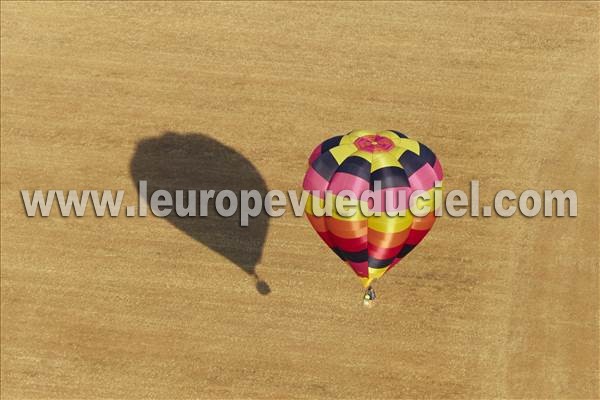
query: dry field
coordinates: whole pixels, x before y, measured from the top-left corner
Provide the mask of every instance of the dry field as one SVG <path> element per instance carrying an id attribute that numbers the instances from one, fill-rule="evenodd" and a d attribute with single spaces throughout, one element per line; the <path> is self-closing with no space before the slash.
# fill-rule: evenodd
<path id="1" fill-rule="evenodd" d="M 597 3 L 46 3 L 4 1 L 1 5 L 1 388 L 2 399 L 53 398 L 598 398 L 598 303 L 599 7 Z M 489 203 L 497 189 L 576 189 L 578 196 L 578 218 L 441 218 L 422 244 L 378 283 L 379 304 L 373 309 L 362 308 L 360 282 L 319 239 L 303 217 L 260 218 L 244 232 L 232 221 L 111 217 L 25 217 L 20 189 L 125 189 L 125 203 L 136 203 L 136 180 L 146 178 L 157 187 L 203 186 L 270 189 L 299 189 L 311 149 L 328 136 L 358 128 L 398 129 L 433 148 L 444 165 L 447 189 L 466 188 L 471 179 L 481 180 L 481 201 Z"/>

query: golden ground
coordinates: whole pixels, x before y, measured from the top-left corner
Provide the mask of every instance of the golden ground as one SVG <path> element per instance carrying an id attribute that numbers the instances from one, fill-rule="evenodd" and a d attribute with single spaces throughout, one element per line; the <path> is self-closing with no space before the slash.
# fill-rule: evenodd
<path id="1" fill-rule="evenodd" d="M 2 398 L 156 397 L 161 398 L 417 398 L 598 398 L 598 5 L 594 3 L 433 3 L 44 3 L 2 2 L 1 182 Z M 288 215 L 270 220 L 258 273 L 270 286 L 271 294 L 258 294 L 254 279 L 227 257 L 227 249 L 214 250 L 204 228 L 194 229 L 157 218 L 62 217 L 26 218 L 19 191 L 23 189 L 126 189 L 125 203 L 135 203 L 134 171 L 139 142 L 156 140 L 166 132 L 202 133 L 216 145 L 233 149 L 256 168 L 268 188 L 299 189 L 311 148 L 329 136 L 357 128 L 399 129 L 432 147 L 444 164 L 447 189 L 466 188 L 471 178 L 482 181 L 482 201 L 488 203 L 497 189 L 576 189 L 580 214 L 575 218 L 441 218 L 425 241 L 378 284 L 379 304 L 369 311 L 360 305 L 360 283 L 315 235 L 306 220 Z M 227 167 L 218 155 L 197 157 L 197 173 Z M 162 174 L 150 155 L 141 163 L 141 173 Z M 236 244 L 255 254 L 256 240 Z M 166 152 L 172 156 L 186 150 L 176 146 Z M 236 240 L 220 232 L 227 244 Z"/>

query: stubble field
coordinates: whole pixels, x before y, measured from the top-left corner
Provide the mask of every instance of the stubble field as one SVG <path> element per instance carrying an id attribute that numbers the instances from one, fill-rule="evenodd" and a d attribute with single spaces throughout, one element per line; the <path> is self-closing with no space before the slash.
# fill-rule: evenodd
<path id="1" fill-rule="evenodd" d="M 598 398 L 598 153 L 598 4 L 591 3 L 48 3 L 1 2 L 1 323 L 2 398 L 493 398 Z M 377 284 L 378 304 L 372 309 L 362 308 L 360 282 L 318 238 L 304 217 L 261 218 L 245 232 L 230 221 L 116 217 L 26 218 L 20 189 L 125 189 L 125 204 L 136 204 L 136 179 L 148 178 L 158 186 L 211 185 L 215 188 L 299 189 L 311 149 L 327 137 L 359 128 L 397 129 L 433 148 L 445 167 L 445 189 L 466 189 L 471 178 L 481 180 L 481 201 L 489 203 L 497 189 L 576 189 L 578 196 L 578 218 L 440 218 L 425 241 Z"/>

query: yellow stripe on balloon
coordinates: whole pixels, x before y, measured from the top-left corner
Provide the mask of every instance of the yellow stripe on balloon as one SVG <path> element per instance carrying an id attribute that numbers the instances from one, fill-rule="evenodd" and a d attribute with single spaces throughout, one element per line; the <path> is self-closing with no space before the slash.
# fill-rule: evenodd
<path id="1" fill-rule="evenodd" d="M 384 275 L 387 270 L 390 267 L 385 267 L 387 268 L 369 268 L 369 277 L 359 277 L 362 284 L 365 289 L 369 287 L 374 281 Z M 371 272 L 373 270 L 380 270 L 384 272 L 374 272 L 372 276 Z M 373 276 L 373 275 L 377 275 L 378 276 Z"/>
<path id="2" fill-rule="evenodd" d="M 414 217 L 409 211 L 403 216 L 396 216 L 390 217 L 383 211 L 378 217 L 374 215 L 368 218 L 368 228 L 375 230 L 379 232 L 388 233 L 392 233 L 401 232 L 409 228 L 411 225 Z"/>
<path id="3" fill-rule="evenodd" d="M 431 212 L 434 211 L 435 197 L 434 198 L 436 188 L 435 187 L 431 189 L 426 191 L 429 195 L 429 199 L 427 200 L 421 197 L 418 197 L 416 203 L 416 207 L 415 211 L 419 212 L 419 210 L 421 210 L 425 207 L 429 207 L 429 211 L 427 212 Z"/>
<path id="4" fill-rule="evenodd" d="M 344 135 L 341 139 L 339 145 L 353 144 L 353 142 L 358 138 L 350 136 L 350 134 L 346 134 L 348 135 Z"/>
<path id="5" fill-rule="evenodd" d="M 399 142 L 398 146 L 409 150 L 418 155 L 420 154 L 420 147 L 418 142 L 412 139 L 400 138 L 398 142 Z"/>
<path id="6" fill-rule="evenodd" d="M 355 152 L 351 155 L 354 156 L 360 157 L 362 158 L 369 162 L 372 162 L 373 157 L 373 153 L 368 152 L 360 150 Z"/>
<path id="7" fill-rule="evenodd" d="M 328 151 L 331 153 L 338 164 L 339 165 L 347 158 L 358 150 L 356 146 L 352 143 L 348 143 L 350 144 L 339 145 Z"/>
<path id="8" fill-rule="evenodd" d="M 405 148 L 401 147 L 396 147 L 391 150 L 387 153 L 389 154 L 397 160 L 401 157 L 404 152 L 409 151 Z"/>
<path id="9" fill-rule="evenodd" d="M 378 279 L 386 273 L 389 267 L 377 268 L 372 268 L 368 267 L 369 277 L 371 280 Z"/>
<path id="10" fill-rule="evenodd" d="M 387 167 L 401 167 L 401 166 L 396 157 L 389 152 L 381 153 L 374 153 L 371 165 L 371 173 L 379 169 Z"/>
<path id="11" fill-rule="evenodd" d="M 368 288 L 369 284 L 370 285 L 373 280 L 373 278 L 367 277 L 359 277 L 360 280 L 364 288 Z"/>

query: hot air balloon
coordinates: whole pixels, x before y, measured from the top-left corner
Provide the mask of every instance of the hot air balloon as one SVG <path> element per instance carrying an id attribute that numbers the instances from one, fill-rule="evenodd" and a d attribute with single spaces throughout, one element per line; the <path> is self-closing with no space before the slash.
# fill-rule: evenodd
<path id="1" fill-rule="evenodd" d="M 435 221 L 434 190 L 440 190 L 441 184 L 436 189 L 436 181 L 442 182 L 443 174 L 440 162 L 429 148 L 397 131 L 391 130 L 380 131 L 356 130 L 347 134 L 333 137 L 325 141 L 315 148 L 309 159 L 309 167 L 303 180 L 303 189 L 309 193 L 306 209 L 306 214 L 311 224 L 322 239 L 340 258 L 348 264 L 360 279 L 366 291 L 363 298 L 366 305 L 371 304 L 375 294 L 371 285 L 411 252 L 423 240 Z M 429 194 L 429 200 L 421 200 L 419 206 L 422 210 L 426 205 L 430 210 L 426 215 L 411 212 L 409 201 L 415 191 Z M 354 205 L 357 212 L 350 216 L 335 208 L 336 198 L 344 196 L 347 204 Z M 328 199 L 333 206 L 324 214 Z M 361 197 L 366 191 L 369 195 L 361 203 Z M 393 211 L 398 211 L 400 215 L 395 215 Z"/>

